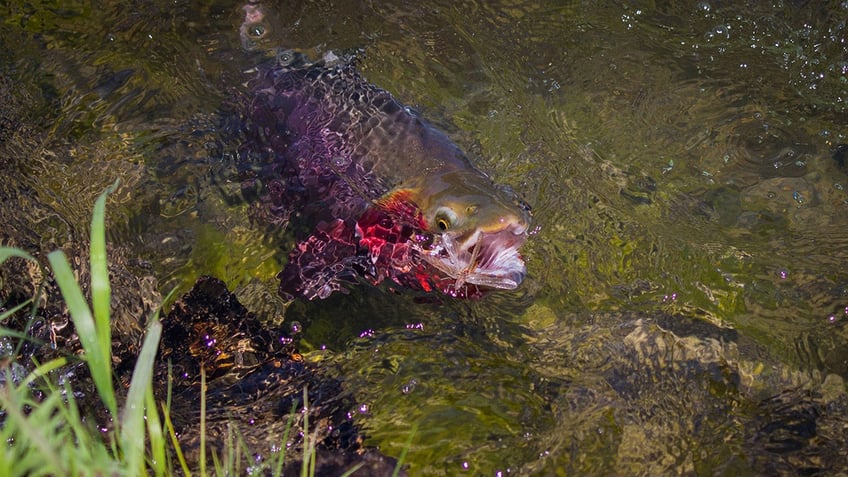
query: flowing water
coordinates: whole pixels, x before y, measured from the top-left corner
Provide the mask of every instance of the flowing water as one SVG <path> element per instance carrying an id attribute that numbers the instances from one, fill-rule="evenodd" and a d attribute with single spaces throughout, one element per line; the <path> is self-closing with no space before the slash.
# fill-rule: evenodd
<path id="1" fill-rule="evenodd" d="M 85 2 L 6 2 L 0 8 L 0 67 L 4 108 L 1 124 L 5 241 L 44 252 L 83 239 L 94 197 L 117 178 L 122 180 L 109 208 L 109 241 L 136 274 L 155 277 L 160 291 L 185 290 L 202 273 L 223 278 L 249 308 L 272 322 L 286 321 L 298 330 L 305 357 L 330 366 L 358 405 L 349 414 L 382 452 L 398 457 L 417 424 L 407 458 L 412 475 L 680 475 L 822 474 L 847 470 L 848 400 L 844 379 L 848 377 L 848 145 L 848 2 L 529 2 L 507 1 L 282 2 L 266 5 L 269 16 L 242 40 L 238 32 L 245 16 L 238 2 L 113 2 L 98 9 Z M 238 137 L 226 134 L 233 96 L 243 85 L 246 70 L 280 45 L 318 57 L 327 52 L 357 52 L 361 72 L 447 133 L 497 182 L 509 185 L 531 205 L 538 231 L 523 249 L 530 275 L 520 288 L 474 301 L 423 303 L 415 297 L 366 286 L 320 301 L 285 305 L 276 293 L 276 274 L 285 262 L 292 237 L 249 220 L 238 194 Z"/>

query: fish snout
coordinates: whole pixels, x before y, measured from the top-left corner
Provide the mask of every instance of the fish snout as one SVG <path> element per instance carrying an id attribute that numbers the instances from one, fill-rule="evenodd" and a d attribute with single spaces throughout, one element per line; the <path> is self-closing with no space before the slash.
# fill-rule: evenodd
<path id="1" fill-rule="evenodd" d="M 530 222 L 529 218 L 520 215 L 511 214 L 501 217 L 499 221 L 501 226 L 500 231 L 507 231 L 515 235 L 525 235 L 528 231 L 530 226 Z"/>
<path id="2" fill-rule="evenodd" d="M 518 235 L 525 235 L 528 231 L 530 225 L 528 220 L 520 219 L 520 217 L 517 221 L 513 222 L 510 228 L 513 234 Z"/>

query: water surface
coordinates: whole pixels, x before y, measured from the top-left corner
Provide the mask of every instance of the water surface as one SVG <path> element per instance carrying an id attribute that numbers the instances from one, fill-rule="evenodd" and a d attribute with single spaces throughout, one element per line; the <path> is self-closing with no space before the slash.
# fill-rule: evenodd
<path id="1" fill-rule="evenodd" d="M 2 122 L 3 162 L 12 173 L 5 179 L 3 217 L 19 244 L 45 251 L 83 239 L 93 198 L 117 177 L 123 182 L 109 209 L 111 243 L 137 273 L 156 277 L 159 290 L 187 289 L 199 274 L 223 278 L 247 305 L 270 321 L 298 322 L 306 356 L 331 365 L 359 404 L 350 415 L 385 454 L 399 456 L 414 424 L 419 425 L 407 457 L 413 475 L 640 474 L 798 474 L 845 470 L 848 287 L 846 226 L 848 222 L 848 126 L 848 5 L 844 2 L 777 2 L 740 5 L 704 1 L 667 3 L 453 2 L 301 2 L 267 5 L 270 15 L 248 44 L 241 41 L 242 6 L 234 2 L 92 6 L 82 2 L 4 4 L 0 56 L 8 107 Z M 275 279 L 293 239 L 248 219 L 237 185 L 244 168 L 237 137 L 227 125 L 248 68 L 280 45 L 318 57 L 328 51 L 357 52 L 361 72 L 452 136 L 495 181 L 510 186 L 532 205 L 538 231 L 525 248 L 529 277 L 517 291 L 496 293 L 478 302 L 421 303 L 414 297 L 366 287 L 319 302 L 282 304 Z"/>

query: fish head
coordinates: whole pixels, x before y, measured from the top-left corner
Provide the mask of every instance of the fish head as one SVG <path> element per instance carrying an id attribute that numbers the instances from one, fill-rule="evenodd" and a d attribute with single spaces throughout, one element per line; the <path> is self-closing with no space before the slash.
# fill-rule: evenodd
<path id="1" fill-rule="evenodd" d="M 445 292 L 457 291 L 469 284 L 486 288 L 511 289 L 517 288 L 526 275 L 526 267 L 519 250 L 526 241 L 530 224 L 529 209 L 505 191 L 495 186 L 489 178 L 475 170 L 456 169 L 428 174 L 408 182 L 396 192 L 417 206 L 420 227 L 427 239 L 416 242 L 416 250 L 427 263 L 442 273 L 439 283 L 449 283 L 450 286 L 439 285 Z"/>

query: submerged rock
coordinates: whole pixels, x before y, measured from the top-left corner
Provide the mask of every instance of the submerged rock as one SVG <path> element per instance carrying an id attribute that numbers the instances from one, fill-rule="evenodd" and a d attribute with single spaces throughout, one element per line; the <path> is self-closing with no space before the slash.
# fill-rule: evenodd
<path id="1" fill-rule="evenodd" d="M 318 365 L 306 362 L 296 351 L 296 343 L 285 330 L 261 325 L 257 317 L 244 308 L 219 279 L 202 276 L 189 292 L 176 302 L 163 321 L 163 334 L 154 385 L 164 400 L 170 373 L 173 385 L 171 415 L 187 457 L 196 462 L 200 456 L 200 402 L 205 399 L 207 447 L 220 454 L 227 449 L 228 439 L 234 435 L 253 453 L 253 461 L 265 461 L 282 450 L 286 453 L 286 475 L 298 475 L 305 434 L 316 446 L 316 475 L 338 475 L 358 465 L 362 465 L 354 475 L 391 475 L 396 465 L 395 460 L 363 447 L 363 437 L 347 413 L 356 407 L 351 396 L 345 392 L 343 383 Z M 206 392 L 201 394 L 201 368 L 206 374 Z M 304 427 L 304 411 L 308 411 L 308 427 Z M 289 441 L 281 442 L 287 431 Z"/>

